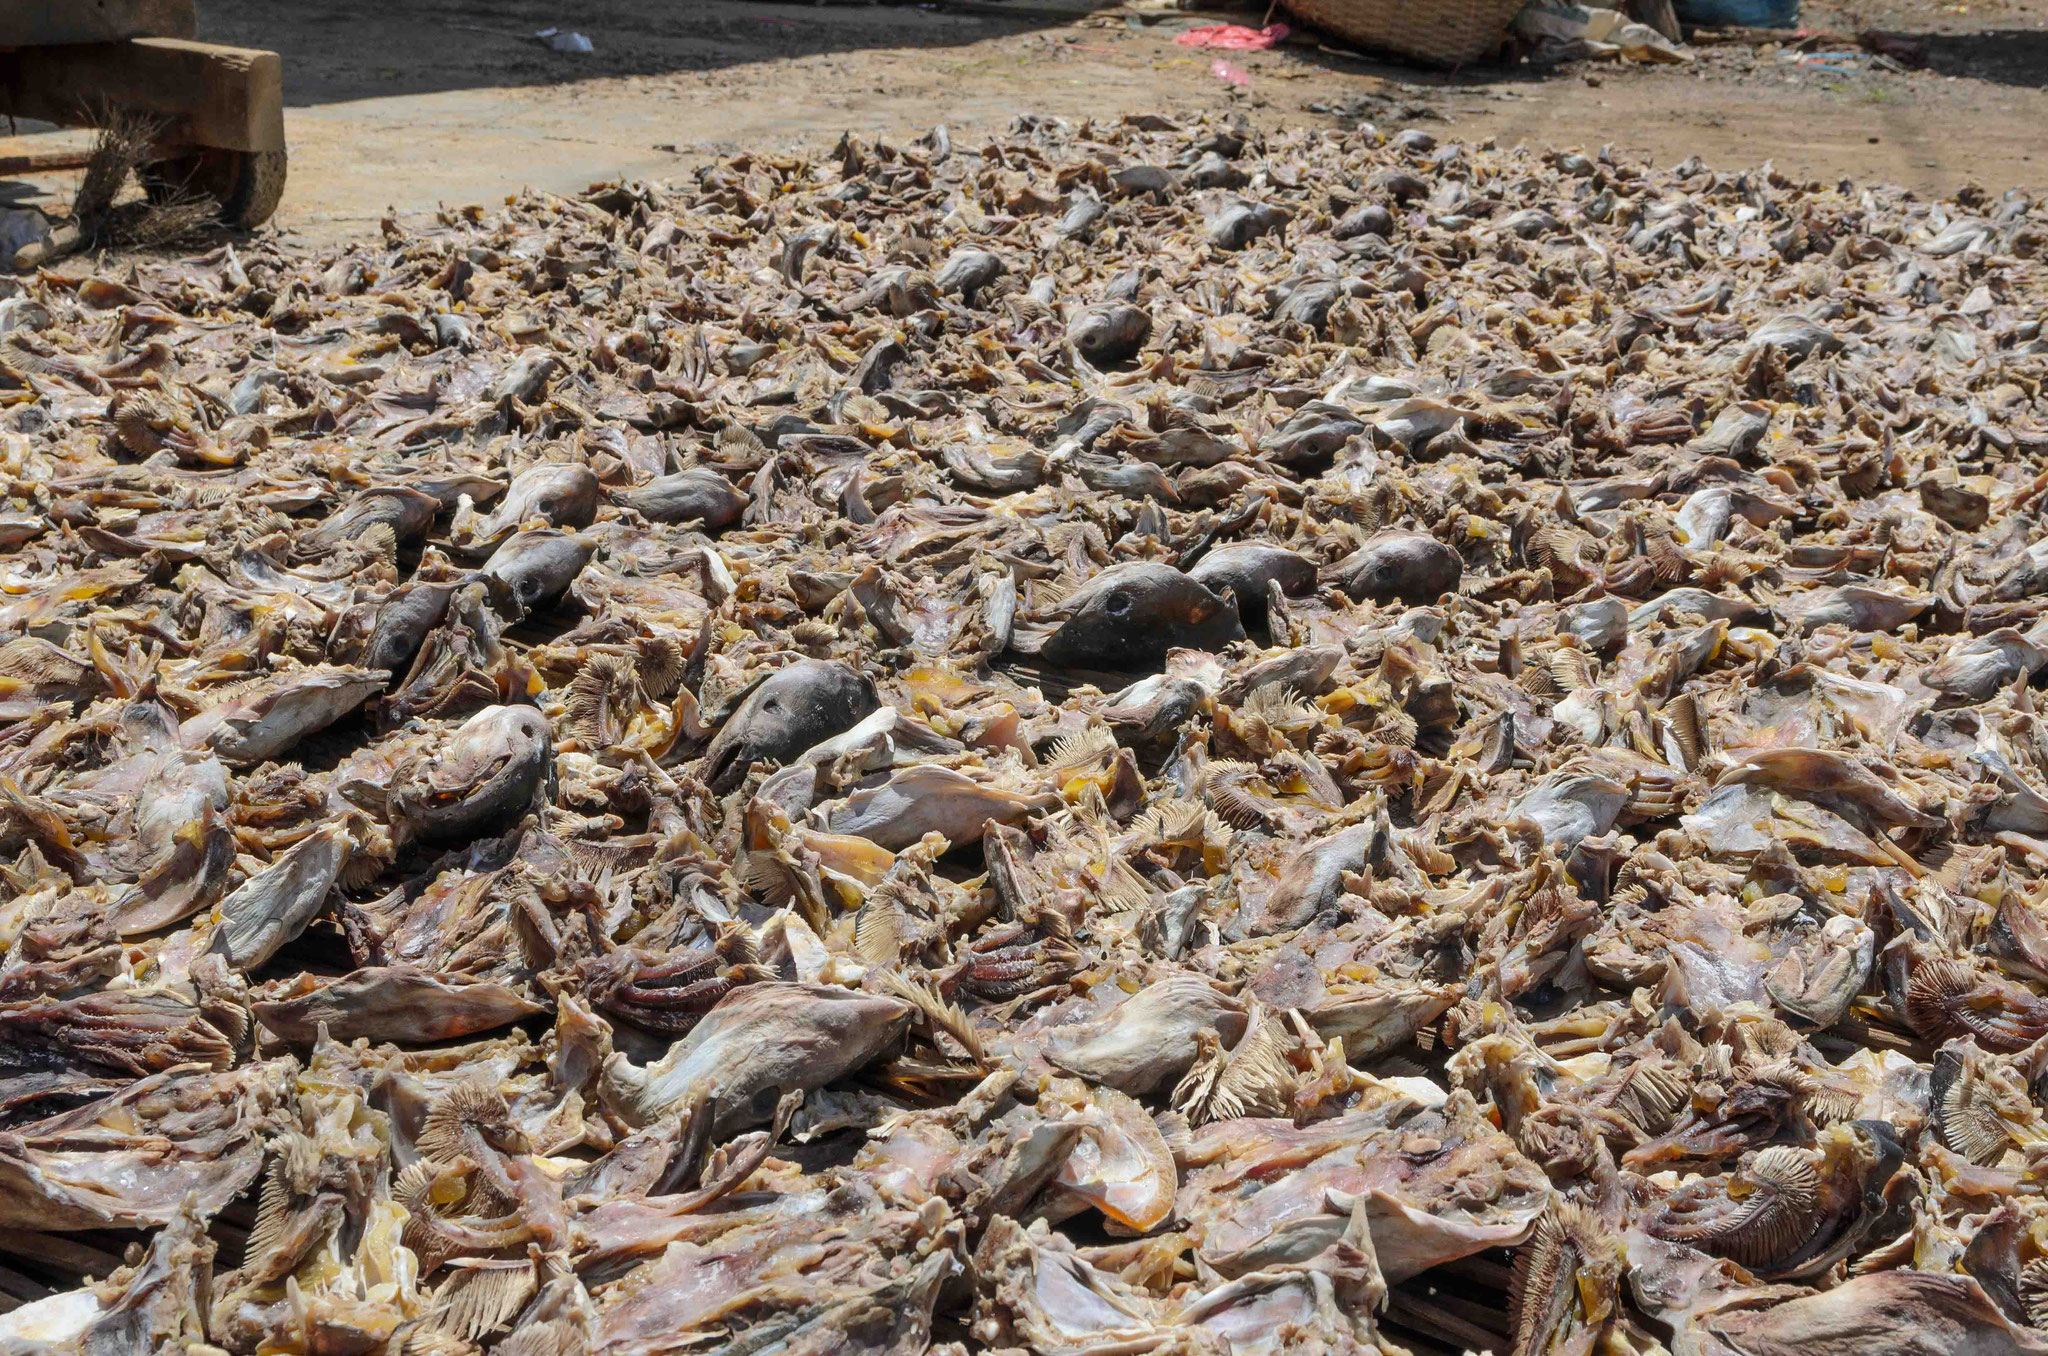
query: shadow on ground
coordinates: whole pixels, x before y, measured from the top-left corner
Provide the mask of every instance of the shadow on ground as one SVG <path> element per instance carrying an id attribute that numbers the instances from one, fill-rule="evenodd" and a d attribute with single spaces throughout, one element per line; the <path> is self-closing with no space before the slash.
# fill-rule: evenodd
<path id="1" fill-rule="evenodd" d="M 278 50 L 284 59 L 287 104 L 300 107 L 362 99 L 478 88 L 563 85 L 582 80 L 715 70 L 780 59 L 875 49 L 943 49 L 1071 23 L 1114 0 L 1018 0 L 1013 8 L 996 0 L 971 0 L 974 12 L 950 4 L 884 3 L 777 4 L 730 0 L 419 0 L 363 18 L 361 0 L 298 0 L 286 7 L 269 0 L 207 0 L 200 6 L 202 39 Z M 1456 72 L 1374 57 L 1346 58 L 1297 45 L 1295 54 L 1336 71 L 1435 85 L 1545 79 L 1551 72 L 1484 62 Z M 582 33 L 596 49 L 586 56 L 552 52 L 532 36 L 548 26 Z M 1145 25 L 1171 29 L 1197 21 L 1190 17 L 1160 13 Z M 1246 10 L 1242 22 L 1257 24 L 1257 11 Z M 773 70 L 763 69 L 762 81 L 779 78 Z M 1217 9 L 1229 8 L 1231 0 L 1212 0 Z"/>
<path id="2" fill-rule="evenodd" d="M 1067 22 L 1088 10 L 1085 0 L 1041 0 L 1000 16 L 961 13 L 937 7 L 859 4 L 758 4 L 740 0 L 410 0 L 403 6 L 376 5 L 374 17 L 365 19 L 361 0 L 206 0 L 201 6 L 201 39 L 276 50 L 284 58 L 286 103 L 297 106 L 475 88 L 557 85 L 598 77 L 651 76 L 869 48 L 948 47 Z M 583 55 L 552 52 L 533 35 L 550 27 L 584 34 L 595 50 Z"/>
<path id="3" fill-rule="evenodd" d="M 2048 88 L 2048 31 L 1996 30 L 1973 34 L 1920 34 L 1914 39 L 1923 44 L 1929 68 L 1939 73 L 2032 88 Z"/>

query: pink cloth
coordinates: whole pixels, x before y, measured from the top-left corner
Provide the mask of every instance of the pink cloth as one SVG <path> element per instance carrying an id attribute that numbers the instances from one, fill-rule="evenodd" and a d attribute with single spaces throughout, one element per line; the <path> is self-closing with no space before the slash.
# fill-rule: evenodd
<path id="1" fill-rule="evenodd" d="M 1251 76 L 1246 71 L 1218 57 L 1213 61 L 1210 68 L 1211 74 L 1236 86 L 1249 86 Z"/>
<path id="2" fill-rule="evenodd" d="M 1211 24 L 1190 29 L 1173 38 L 1176 45 L 1225 50 L 1265 50 L 1276 46 L 1287 38 L 1291 29 L 1284 23 L 1275 23 L 1260 30 L 1236 24 Z"/>

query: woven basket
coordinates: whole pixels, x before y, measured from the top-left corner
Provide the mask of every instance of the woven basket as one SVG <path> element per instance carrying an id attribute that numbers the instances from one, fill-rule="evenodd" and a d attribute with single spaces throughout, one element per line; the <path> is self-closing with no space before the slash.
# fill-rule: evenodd
<path id="1" fill-rule="evenodd" d="M 1526 0 L 1281 0 L 1282 6 L 1306 22 L 1360 46 L 1384 50 L 1426 62 L 1457 66 L 1490 55 L 1506 36 L 1509 25 Z"/>

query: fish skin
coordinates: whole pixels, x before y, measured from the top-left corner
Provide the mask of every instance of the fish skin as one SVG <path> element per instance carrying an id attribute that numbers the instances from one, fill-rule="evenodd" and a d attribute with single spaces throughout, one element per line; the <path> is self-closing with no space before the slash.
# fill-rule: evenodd
<path id="1" fill-rule="evenodd" d="M 247 971 L 262 965 L 302 930 L 323 907 L 353 845 L 345 826 L 325 825 L 295 845 L 221 901 L 217 908 L 219 923 L 210 948 L 237 969 Z"/>
<path id="2" fill-rule="evenodd" d="M 769 1119 L 778 1096 L 790 1089 L 811 1090 L 866 1064 L 903 1036 L 912 1008 L 897 999 L 812 984 L 774 982 L 746 985 L 730 994 L 658 1061 L 637 1067 L 621 1053 L 609 1058 L 600 1077 L 605 1102 L 630 1125 L 645 1125 L 678 1104 L 701 1084 L 718 1090 L 718 1110 L 713 1133 L 721 1137 Z"/>
<path id="3" fill-rule="evenodd" d="M 207 748 L 231 765 L 245 766 L 271 759 L 293 748 L 305 737 L 335 723 L 384 687 L 391 675 L 388 671 L 325 668 L 283 677 L 249 696 L 232 699 L 191 718 L 180 727 L 180 738 L 188 748 Z"/>
<path id="4" fill-rule="evenodd" d="M 332 1040 L 430 1041 L 452 1039 L 494 1030 L 541 1011 L 539 1003 L 495 981 L 460 981 L 404 964 L 361 968 L 303 994 L 258 999 L 251 1007 L 257 1022 L 278 1038 L 292 1044 L 309 1044 L 324 1030 Z"/>

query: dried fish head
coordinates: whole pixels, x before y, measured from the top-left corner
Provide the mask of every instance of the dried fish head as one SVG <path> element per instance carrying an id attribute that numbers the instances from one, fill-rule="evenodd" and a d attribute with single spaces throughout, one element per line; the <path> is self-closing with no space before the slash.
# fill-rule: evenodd
<path id="1" fill-rule="evenodd" d="M 391 676 L 387 671 L 323 667 L 257 680 L 249 691 L 239 693 L 187 720 L 180 728 L 180 739 L 190 748 L 208 748 L 233 765 L 250 765 L 278 757 L 294 748 L 302 739 L 333 724 L 381 689 Z"/>
<path id="2" fill-rule="evenodd" d="M 478 521 L 458 511 L 450 538 L 459 549 L 480 556 L 489 552 L 520 528 L 537 520 L 552 528 L 578 528 L 590 526 L 595 517 L 601 489 L 596 474 L 586 466 L 561 463 L 540 463 L 517 474 L 490 515 Z"/>
<path id="3" fill-rule="evenodd" d="M 563 595 L 595 553 L 596 543 L 552 528 L 527 528 L 513 533 L 496 549 L 482 568 L 483 574 L 501 585 L 518 606 L 530 612 L 546 606 Z"/>
<path id="4" fill-rule="evenodd" d="M 1211 1031 L 1225 1046 L 1234 1045 L 1244 1032 L 1245 1015 L 1243 1007 L 1197 976 L 1176 972 L 1145 986 L 1105 1015 L 1086 1039 L 1046 1050 L 1047 1061 L 1088 1081 L 1137 1096 L 1162 1089 L 1179 1080 L 1196 1058 L 1198 1034 Z"/>
<path id="5" fill-rule="evenodd" d="M 1381 602 L 1399 601 L 1413 605 L 1431 604 L 1447 593 L 1456 592 L 1463 574 L 1463 563 L 1456 553 L 1433 537 L 1417 533 L 1392 531 L 1378 534 L 1354 552 L 1326 569 L 1323 577 L 1354 599 Z"/>
<path id="6" fill-rule="evenodd" d="M 694 523 L 706 531 L 728 527 L 739 520 L 752 499 L 717 472 L 699 467 L 656 478 L 632 490 L 613 494 L 614 501 L 637 512 L 654 523 Z"/>
<path id="7" fill-rule="evenodd" d="M 1158 668 L 1171 648 L 1216 649 L 1243 637 L 1243 627 L 1231 599 L 1170 566 L 1145 561 L 1112 567 L 1094 577 L 1059 604 L 1054 628 L 1036 650 L 1046 662 L 1062 666 L 1129 670 Z"/>
<path id="8" fill-rule="evenodd" d="M 873 682 L 838 661 L 801 660 L 770 675 L 753 689 L 720 728 L 703 756 L 704 779 L 715 792 L 723 793 L 737 788 L 755 763 L 768 760 L 789 763 L 809 749 L 851 729 L 878 709 L 878 699 Z"/>
<path id="9" fill-rule="evenodd" d="M 451 735 L 439 757 L 419 760 L 391 785 L 388 803 L 391 822 L 411 835 L 431 839 L 472 835 L 487 826 L 514 818 L 531 808 L 552 767 L 551 731 L 539 712 L 528 706 L 492 706 L 471 716 Z"/>
<path id="10" fill-rule="evenodd" d="M 1081 357 L 1095 367 L 1109 367 L 1130 359 L 1151 336 L 1153 325 L 1152 316 L 1141 308 L 1124 301 L 1113 301 L 1082 307 L 1067 323 L 1065 339 Z"/>

